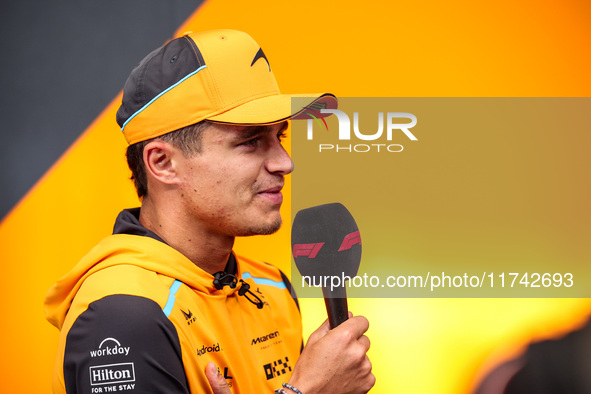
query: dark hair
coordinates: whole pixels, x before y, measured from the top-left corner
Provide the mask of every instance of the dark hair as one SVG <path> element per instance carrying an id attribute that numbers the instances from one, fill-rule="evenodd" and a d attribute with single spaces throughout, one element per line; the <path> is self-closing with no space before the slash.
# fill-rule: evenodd
<path id="1" fill-rule="evenodd" d="M 180 149 L 183 154 L 187 157 L 193 156 L 201 151 L 201 142 L 203 132 L 210 123 L 205 120 L 195 124 L 179 129 L 157 137 L 130 145 L 127 149 L 126 155 L 128 164 L 132 174 L 130 179 L 134 182 L 138 196 L 141 198 L 148 195 L 147 184 L 147 179 L 143 154 L 144 149 L 147 144 L 152 141 L 159 140 L 169 143 Z"/>

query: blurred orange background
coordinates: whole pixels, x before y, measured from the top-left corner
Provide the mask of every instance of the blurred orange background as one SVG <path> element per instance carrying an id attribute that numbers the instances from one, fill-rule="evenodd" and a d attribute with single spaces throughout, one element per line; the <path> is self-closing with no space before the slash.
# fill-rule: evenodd
<path id="1" fill-rule="evenodd" d="M 263 46 L 283 92 L 329 92 L 348 97 L 578 97 L 591 96 L 591 4 L 577 0 L 471 2 L 462 0 L 397 2 L 375 1 L 231 1 L 211 0 L 204 3 L 176 33 L 223 28 L 245 30 Z M 3 319 L 1 342 L 2 355 L 0 373 L 3 392 L 49 393 L 58 331 L 43 319 L 42 302 L 49 287 L 72 267 L 98 240 L 110 233 L 115 216 L 123 208 L 139 205 L 124 160 L 125 143 L 114 120 L 120 97 L 116 98 L 0 224 L 0 260 L 3 264 L 1 308 Z M 377 379 L 374 393 L 468 393 L 481 374 L 495 363 L 520 351 L 529 341 L 558 335 L 584 324 L 591 310 L 588 299 L 360 299 L 349 302 L 352 311 L 370 318 L 371 357 Z M 285 271 L 290 271 L 289 235 L 290 201 L 288 197 L 282 211 L 287 225 L 272 237 L 240 239 L 236 244 L 239 251 L 276 264 Z M 306 336 L 325 319 L 323 300 L 307 299 L 301 301 Z"/>

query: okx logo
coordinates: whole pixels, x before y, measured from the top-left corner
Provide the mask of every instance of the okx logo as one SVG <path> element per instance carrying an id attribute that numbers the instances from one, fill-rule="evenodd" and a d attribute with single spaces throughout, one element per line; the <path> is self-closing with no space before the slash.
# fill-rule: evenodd
<path id="1" fill-rule="evenodd" d="M 264 369 L 267 380 L 280 376 L 292 371 L 291 365 L 290 367 L 289 362 L 288 356 L 283 359 L 280 359 L 264 365 Z"/>
<path id="2" fill-rule="evenodd" d="M 321 108 L 318 112 L 323 116 L 334 115 L 338 123 L 338 130 L 330 130 L 324 118 L 315 117 L 310 114 L 307 120 L 307 140 L 315 140 L 315 124 L 320 133 L 330 133 L 332 143 L 325 143 L 325 138 L 318 146 L 319 152 L 346 152 L 353 153 L 380 152 L 401 152 L 404 148 L 400 143 L 391 143 L 400 137 L 413 141 L 419 140 L 410 129 L 417 125 L 417 117 L 413 114 L 406 112 L 376 112 L 372 114 L 364 113 L 364 130 L 360 125 L 360 112 L 354 112 L 350 115 L 343 111 L 335 109 Z M 358 141 L 364 143 L 347 143 L 351 141 Z"/>

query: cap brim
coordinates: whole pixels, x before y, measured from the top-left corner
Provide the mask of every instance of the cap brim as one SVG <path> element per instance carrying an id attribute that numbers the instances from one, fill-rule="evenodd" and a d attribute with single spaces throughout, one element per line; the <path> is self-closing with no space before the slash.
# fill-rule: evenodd
<path id="1" fill-rule="evenodd" d="M 283 121 L 289 119 L 306 119 L 315 117 L 320 118 L 331 115 L 320 113 L 320 109 L 336 109 L 338 106 L 338 100 L 334 95 L 327 93 L 323 94 L 284 94 L 268 96 L 253 100 L 224 112 L 220 114 L 209 117 L 206 119 L 216 122 L 242 124 L 271 124 Z"/>

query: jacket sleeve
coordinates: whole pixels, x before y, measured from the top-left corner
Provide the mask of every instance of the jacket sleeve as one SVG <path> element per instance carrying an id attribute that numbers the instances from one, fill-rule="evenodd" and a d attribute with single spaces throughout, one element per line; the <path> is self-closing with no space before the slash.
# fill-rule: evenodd
<path id="1" fill-rule="evenodd" d="M 142 393 L 189 393 L 187 380 L 183 366 L 181 348 L 176 328 L 165 315 L 159 305 L 148 298 L 120 294 L 105 297 L 91 303 L 86 311 L 79 316 L 67 334 L 63 367 L 64 379 L 67 393 L 102 393 L 115 392 Z"/>

